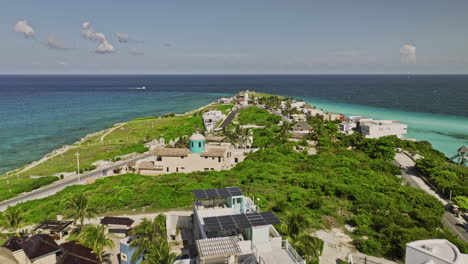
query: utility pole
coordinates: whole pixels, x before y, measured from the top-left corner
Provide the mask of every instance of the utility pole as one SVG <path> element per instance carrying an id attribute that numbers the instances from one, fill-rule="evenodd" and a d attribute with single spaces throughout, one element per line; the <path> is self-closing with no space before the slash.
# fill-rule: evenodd
<path id="1" fill-rule="evenodd" d="M 77 153 L 75 154 L 77 158 L 77 170 L 78 168 L 77 172 L 78 178 L 78 184 L 80 181 L 80 171 L 79 156 L 80 156 L 79 152 L 75 152 Z"/>
<path id="2" fill-rule="evenodd" d="M 9 187 L 9 193 L 11 193 L 11 188 L 9 179 L 7 179 L 7 183 Z"/>

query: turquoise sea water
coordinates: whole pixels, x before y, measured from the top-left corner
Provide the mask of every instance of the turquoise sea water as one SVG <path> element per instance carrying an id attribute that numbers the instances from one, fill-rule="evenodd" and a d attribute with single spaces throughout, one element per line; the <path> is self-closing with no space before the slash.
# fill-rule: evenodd
<path id="1" fill-rule="evenodd" d="M 319 108 L 332 112 L 340 113 L 349 116 L 358 115 L 368 117 L 375 119 L 391 120 L 395 120 L 408 125 L 408 131 L 406 138 L 429 141 L 437 149 L 443 152 L 448 156 L 453 156 L 461 145 L 468 145 L 468 117 L 456 116 L 405 111 L 359 105 L 340 103 L 324 100 L 307 98 L 303 97 L 303 100 Z"/>
<path id="2" fill-rule="evenodd" d="M 44 155 L 64 145 L 73 143 L 88 134 L 105 129 L 119 122 L 124 122 L 138 117 L 155 116 L 170 112 L 181 113 L 195 109 L 214 101 L 218 98 L 231 95 L 244 90 L 251 90 L 300 98 L 329 111 L 342 113 L 348 115 L 359 115 L 380 119 L 394 119 L 409 125 L 407 137 L 429 141 L 448 156 L 452 156 L 459 147 L 468 144 L 468 75 L 431 75 L 417 76 L 395 75 L 0 75 L 0 174 L 39 159 Z M 134 89 L 145 85 L 146 90 Z"/>

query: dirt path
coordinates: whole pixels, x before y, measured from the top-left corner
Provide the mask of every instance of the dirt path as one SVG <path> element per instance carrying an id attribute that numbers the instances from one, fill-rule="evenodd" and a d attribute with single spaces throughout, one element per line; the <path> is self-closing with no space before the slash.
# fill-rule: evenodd
<path id="1" fill-rule="evenodd" d="M 324 249 L 322 254 L 320 257 L 320 264 L 336 264 L 339 259 L 347 261 L 348 257 L 351 253 L 355 264 L 365 263 L 359 260 L 366 258 L 373 261 L 372 263 L 379 264 L 396 264 L 396 262 L 381 258 L 373 257 L 368 256 L 357 251 L 352 243 L 352 239 L 345 233 L 339 228 L 334 228 L 330 230 L 317 230 L 313 235 L 318 237 L 324 241 Z"/>
<path id="2" fill-rule="evenodd" d="M 78 147 L 76 146 L 71 146 L 67 145 L 59 149 L 55 150 L 37 161 L 35 161 L 28 165 L 26 167 L 19 171 L 12 174 L 10 175 L 17 174 L 18 174 L 26 171 L 37 166 L 42 163 L 48 161 L 48 160 L 53 158 L 66 152 L 71 149 Z M 1 178 L 3 179 L 7 177 L 5 176 Z"/>
<path id="3" fill-rule="evenodd" d="M 105 133 L 101 136 L 100 141 L 103 142 L 105 137 L 114 131 L 114 130 L 119 128 L 126 124 L 127 123 L 119 123 L 115 125 L 118 125 L 116 126 L 115 126 L 110 129 Z"/>

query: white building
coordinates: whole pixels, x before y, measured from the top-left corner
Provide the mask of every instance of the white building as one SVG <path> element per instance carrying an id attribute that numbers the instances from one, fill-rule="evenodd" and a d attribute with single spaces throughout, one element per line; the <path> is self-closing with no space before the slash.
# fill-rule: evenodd
<path id="1" fill-rule="evenodd" d="M 366 121 L 360 120 L 359 124 L 360 128 L 360 133 L 367 138 L 379 138 L 385 136 L 389 136 L 393 135 L 403 139 L 403 135 L 407 133 L 407 125 L 401 124 L 394 120 L 374 120 Z"/>
<path id="2" fill-rule="evenodd" d="M 250 91 L 246 91 L 244 94 L 244 97 L 243 106 L 248 106 L 249 100 L 249 94 L 248 92 Z"/>
<path id="3" fill-rule="evenodd" d="M 214 110 L 206 112 L 203 115 L 203 119 L 205 130 L 209 132 L 213 131 L 217 123 L 225 118 L 225 116 L 221 111 L 217 110 Z"/>
<path id="4" fill-rule="evenodd" d="M 291 109 L 295 109 L 299 111 L 303 111 L 302 109 L 306 104 L 305 102 L 297 101 L 291 101 L 290 103 L 290 107 Z M 281 101 L 281 109 L 284 110 L 285 110 L 287 105 L 287 101 Z"/>
<path id="5" fill-rule="evenodd" d="M 243 195 L 242 191 L 236 187 L 229 187 L 220 189 L 194 190 L 195 202 L 193 208 L 193 228 L 196 247 L 198 255 L 197 263 L 204 264 L 233 264 L 244 263 L 293 264 L 306 264 L 288 241 L 283 239 L 272 224 L 281 224 L 277 217 L 271 212 L 261 212 L 251 199 Z"/>
<path id="6" fill-rule="evenodd" d="M 347 121 L 345 121 L 341 122 L 340 127 L 339 125 L 340 132 L 348 135 L 353 134 L 357 129 L 358 131 L 359 123 L 362 119 L 363 122 L 368 121 L 372 121 L 372 119 L 367 118 L 360 116 L 349 116 Z"/>
<path id="7" fill-rule="evenodd" d="M 454 245 L 448 241 L 444 239 L 430 239 L 428 240 L 424 240 L 414 241 L 406 244 L 406 250 L 405 263 L 412 264 L 463 264 L 468 263 L 468 254 L 461 254 L 458 248 Z"/>
<path id="8" fill-rule="evenodd" d="M 305 115 L 303 114 L 291 114 L 290 116 L 290 120 L 294 122 L 305 122 L 307 119 Z"/>
<path id="9" fill-rule="evenodd" d="M 343 119 L 343 115 L 334 113 L 325 113 L 321 116 L 323 116 L 323 120 L 326 121 L 334 121 L 341 120 Z"/>
<path id="10" fill-rule="evenodd" d="M 303 108 L 304 115 L 305 114 L 313 117 L 318 115 L 319 116 L 323 116 L 324 114 L 324 112 L 320 109 L 315 108 L 309 104 L 305 104 Z"/>
<path id="11" fill-rule="evenodd" d="M 218 98 L 218 103 L 223 104 L 230 104 L 232 100 L 229 98 L 220 98 L 219 100 Z"/>
<path id="12" fill-rule="evenodd" d="M 217 142 L 206 143 L 205 137 L 200 134 L 196 133 L 191 136 L 189 142 L 190 148 L 155 148 L 151 150 L 152 156 L 133 162 L 128 163 L 127 166 L 129 171 L 145 175 L 158 175 L 177 172 L 184 173 L 188 173 L 196 171 L 212 171 L 229 170 L 237 164 L 245 159 L 245 154 L 254 150 L 246 149 L 235 149 L 233 145 L 229 143 Z"/>

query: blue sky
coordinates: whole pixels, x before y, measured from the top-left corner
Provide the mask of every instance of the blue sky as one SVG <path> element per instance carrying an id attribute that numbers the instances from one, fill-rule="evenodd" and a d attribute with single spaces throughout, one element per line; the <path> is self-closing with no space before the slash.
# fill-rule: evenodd
<path id="1" fill-rule="evenodd" d="M 42 1 L 0 0 L 0 73 L 153 73 L 157 74 L 174 73 L 302 73 L 309 74 L 358 73 L 468 73 L 468 0 L 441 1 L 437 0 L 329 0 L 325 1 L 287 0 L 236 0 L 184 0 L 161 1 L 130 0 L 69 1 L 46 0 Z M 120 33 L 121 43 L 116 33 Z"/>

